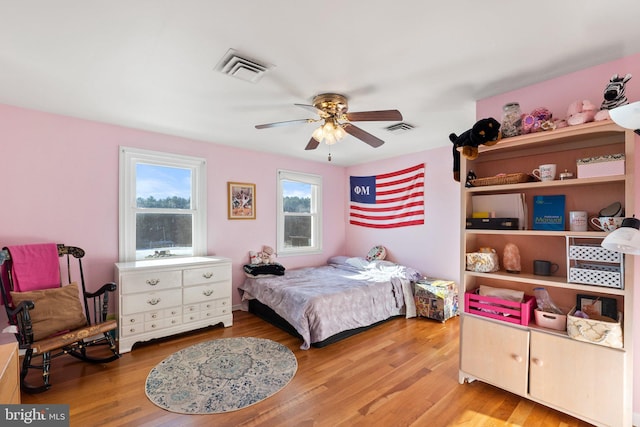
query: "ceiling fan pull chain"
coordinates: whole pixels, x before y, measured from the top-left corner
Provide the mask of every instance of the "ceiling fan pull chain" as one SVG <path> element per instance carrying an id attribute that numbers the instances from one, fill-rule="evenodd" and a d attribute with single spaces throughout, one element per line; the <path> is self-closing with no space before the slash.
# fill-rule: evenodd
<path id="1" fill-rule="evenodd" d="M 328 161 L 331 162 L 332 159 L 331 154 L 329 151 L 328 157 Z"/>

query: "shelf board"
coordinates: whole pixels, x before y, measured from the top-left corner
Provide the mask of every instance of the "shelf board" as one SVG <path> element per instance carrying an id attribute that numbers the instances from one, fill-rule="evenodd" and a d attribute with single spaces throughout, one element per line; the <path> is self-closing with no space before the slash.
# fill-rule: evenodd
<path id="1" fill-rule="evenodd" d="M 528 284 L 536 286 L 542 286 L 553 287 L 576 290 L 576 291 L 602 293 L 603 294 L 624 296 L 626 292 L 622 289 L 611 288 L 600 286 L 596 286 L 573 283 L 568 283 L 566 277 L 562 276 L 543 276 L 521 273 L 508 273 L 505 271 L 499 271 L 491 273 L 484 273 L 469 271 L 465 271 L 465 275 L 475 277 L 489 278 L 490 279 Z"/>
<path id="2" fill-rule="evenodd" d="M 589 186 L 601 184 L 609 184 L 613 182 L 624 182 L 628 176 L 625 175 L 616 175 L 612 176 L 605 176 L 589 178 L 580 178 L 565 180 L 541 181 L 512 184 L 494 185 L 467 188 L 465 189 L 467 193 L 482 193 L 489 192 L 521 190 L 545 188 L 567 187 L 584 186 Z"/>
<path id="3" fill-rule="evenodd" d="M 613 137 L 623 134 L 625 130 L 617 125 L 611 120 L 604 120 L 602 121 L 588 123 L 576 126 L 569 126 L 551 131 L 539 132 L 507 138 L 501 139 L 497 144 L 490 146 L 483 145 L 478 147 L 479 153 L 487 153 L 498 150 L 500 151 L 519 150 L 531 146 L 538 146 L 568 144 L 577 141 L 584 141 L 585 138 L 591 139 Z"/>
<path id="4" fill-rule="evenodd" d="M 539 230 L 504 230 L 482 229 L 465 229 L 465 234 L 470 235 L 476 234 L 479 235 L 502 235 L 525 236 L 538 236 L 561 237 L 592 238 L 598 238 L 603 239 L 609 234 L 606 232 L 591 231 L 581 232 L 565 230 L 563 231 Z"/>

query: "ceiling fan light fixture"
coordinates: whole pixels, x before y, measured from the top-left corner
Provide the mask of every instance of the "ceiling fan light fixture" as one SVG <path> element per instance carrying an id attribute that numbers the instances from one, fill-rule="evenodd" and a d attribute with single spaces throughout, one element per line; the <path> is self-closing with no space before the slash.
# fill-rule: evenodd
<path id="1" fill-rule="evenodd" d="M 320 126 L 313 132 L 312 137 L 313 138 L 320 143 L 321 142 L 322 142 L 324 136 L 323 133 L 323 126 Z"/>

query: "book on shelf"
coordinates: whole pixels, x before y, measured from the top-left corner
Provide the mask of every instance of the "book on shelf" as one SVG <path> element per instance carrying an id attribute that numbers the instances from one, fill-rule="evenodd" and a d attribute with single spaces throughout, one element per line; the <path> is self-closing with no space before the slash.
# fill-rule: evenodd
<path id="1" fill-rule="evenodd" d="M 532 226 L 533 230 L 546 230 L 561 231 L 565 230 L 565 195 L 541 195 L 533 197 L 533 222 Z"/>

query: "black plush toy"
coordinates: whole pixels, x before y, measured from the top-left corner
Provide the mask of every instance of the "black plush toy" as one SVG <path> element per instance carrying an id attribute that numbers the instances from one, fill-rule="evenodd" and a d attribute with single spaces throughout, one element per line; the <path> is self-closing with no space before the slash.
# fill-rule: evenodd
<path id="1" fill-rule="evenodd" d="M 453 143 L 453 176 L 455 181 L 460 181 L 460 152 L 458 148 L 462 147 L 462 155 L 471 160 L 478 158 L 478 145 L 486 145 L 488 146 L 496 144 L 501 138 L 500 123 L 492 117 L 481 119 L 474 124 L 472 128 L 466 131 L 459 136 L 454 133 L 449 134 L 449 140 Z"/>

